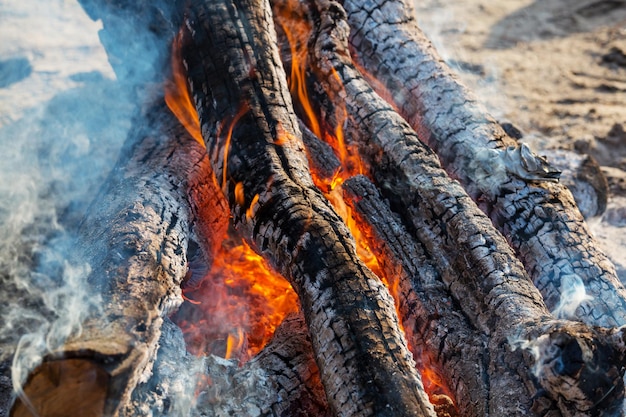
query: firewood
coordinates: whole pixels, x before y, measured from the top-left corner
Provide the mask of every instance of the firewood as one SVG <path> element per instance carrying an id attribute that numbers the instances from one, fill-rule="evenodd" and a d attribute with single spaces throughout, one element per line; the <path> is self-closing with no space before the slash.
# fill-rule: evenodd
<path id="1" fill-rule="evenodd" d="M 164 324 L 157 357 L 151 378 L 136 388 L 130 401 L 120 415 L 124 416 L 151 415 L 156 417 L 173 415 L 208 416 L 317 416 L 321 417 L 330 416 L 304 320 L 300 313 L 287 317 L 277 329 L 271 341 L 251 360 L 243 364 L 211 355 L 206 357 L 194 357 L 187 352 L 181 329 L 167 319 Z"/>
<path id="2" fill-rule="evenodd" d="M 314 185 L 309 174 L 297 121 L 293 112 L 285 75 L 278 55 L 270 7 L 266 1 L 231 1 L 223 0 L 190 5 L 185 25 L 187 32 L 183 45 L 183 56 L 212 166 L 228 198 L 234 226 L 255 249 L 261 254 L 291 283 L 299 297 L 330 408 L 335 413 L 346 415 L 434 415 L 397 322 L 393 300 L 384 285 L 357 258 L 354 242 L 342 221 Z M 237 197 L 234 191 L 237 184 L 243 184 L 244 198 Z"/>
<path id="3" fill-rule="evenodd" d="M 435 264 L 435 260 L 427 255 L 427 250 L 409 234 L 399 216 L 392 211 L 372 182 L 362 176 L 356 176 L 346 181 L 342 186 L 348 203 L 353 209 L 353 213 L 366 228 L 370 246 L 381 260 L 387 276 L 396 278 L 393 284 L 399 287 L 400 314 L 408 340 L 413 344 L 415 358 L 428 358 L 421 368 L 429 366 L 439 370 L 456 400 L 456 408 L 460 416 L 511 415 L 531 415 L 530 400 L 512 400 L 498 391 L 499 387 L 519 395 L 527 390 L 518 376 L 488 366 L 488 339 L 473 326 L 447 288 Z"/>
<path id="4" fill-rule="evenodd" d="M 596 414 L 620 408 L 624 397 L 622 364 L 624 360 L 623 329 L 590 328 L 581 323 L 555 320 L 548 311 L 541 296 L 504 238 L 458 184 L 446 175 L 432 151 L 419 141 L 418 136 L 398 114 L 376 94 L 352 64 L 347 44 L 348 27 L 345 23 L 345 13 L 338 3 L 328 0 L 317 0 L 308 11 L 308 17 L 313 24 L 312 60 L 331 100 L 342 100 L 353 120 L 348 119 L 348 133 L 359 145 L 381 190 L 402 215 L 414 236 L 421 241 L 436 262 L 443 279 L 471 322 L 489 338 L 489 365 L 516 372 L 527 387 L 528 400 L 533 397 L 536 408 L 543 388 L 554 399 L 564 415 Z M 536 357 L 514 350 L 516 346 L 532 347 Z M 491 381 L 491 389 L 506 395 L 506 387 L 495 387 L 500 380 Z M 606 380 L 592 377 L 602 367 Z M 542 413 L 550 410 L 534 408 L 535 412 Z M 587 382 L 593 379 L 598 385 L 592 386 Z"/>
<path id="5" fill-rule="evenodd" d="M 75 246 L 78 259 L 89 262 L 91 271 L 84 281 L 84 291 L 91 307 L 81 325 L 59 348 L 55 348 L 31 374 L 13 408 L 12 415 L 16 417 L 30 415 L 50 416 L 75 414 L 88 415 L 115 415 L 128 401 L 132 391 L 140 380 L 149 374 L 157 347 L 163 318 L 181 303 L 181 284 L 187 272 L 187 247 L 195 234 L 191 228 L 194 214 L 185 203 L 189 193 L 209 194 L 204 200 L 214 202 L 216 219 L 227 219 L 227 212 L 219 207 L 220 192 L 206 171 L 200 171 L 207 158 L 202 147 L 193 139 L 161 102 L 151 109 L 147 117 L 139 117 L 120 160 L 81 226 L 79 239 Z"/>
<path id="6" fill-rule="evenodd" d="M 570 193 L 563 185 L 549 181 L 555 178 L 554 171 L 539 156 L 522 151 L 451 71 L 416 24 L 412 3 L 404 0 L 377 0 L 363 1 L 343 0 L 351 29 L 350 42 L 356 61 L 386 88 L 387 94 L 419 134 L 437 153 L 445 169 L 459 181 L 507 238 L 524 264 L 527 271 L 543 295 L 549 309 L 553 311 L 577 288 L 588 295 L 571 316 L 589 324 L 609 327 L 626 325 L 626 291 L 618 279 L 613 265 L 601 251 L 589 231 Z M 397 45 L 402 45 L 400 54 Z"/>

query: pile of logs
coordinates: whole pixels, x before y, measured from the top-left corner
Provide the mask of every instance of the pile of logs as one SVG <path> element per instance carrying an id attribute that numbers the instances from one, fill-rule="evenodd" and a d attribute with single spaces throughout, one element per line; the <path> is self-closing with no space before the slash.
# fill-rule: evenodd
<path id="1" fill-rule="evenodd" d="M 82 257 L 89 260 L 93 272 L 84 280 L 89 292 L 102 298 L 101 307 L 84 322 L 81 330 L 32 371 L 14 405 L 11 415 L 164 415 L 553 416 L 614 416 L 623 412 L 626 345 L 626 292 L 609 261 L 596 246 L 572 197 L 548 162 L 508 136 L 451 72 L 416 25 L 411 6 L 406 0 L 208 0 L 148 3 L 119 0 L 81 0 L 93 18 L 103 19 L 105 45 L 113 63 L 127 59 L 130 28 L 145 30 L 144 47 L 154 47 L 155 75 L 139 74 L 145 90 L 138 98 L 143 104 L 125 152 L 81 227 Z M 268 346 L 241 367 L 212 356 L 197 358 L 186 353 L 180 330 L 168 318 L 182 303 L 181 290 L 191 258 L 210 268 L 212 255 L 229 226 L 290 283 L 299 298 L 300 314 L 284 319 Z M 169 77 L 170 44 L 176 35 L 203 142 L 199 143 L 168 110 L 163 99 L 163 75 Z M 313 177 L 333 178 L 341 173 L 343 198 L 379 263 L 388 286 L 359 258 L 352 233 Z M 358 170 L 342 156 L 336 132 L 343 132 L 341 141 L 364 165 Z M 307 97 L 293 93 L 293 73 L 299 69 Z"/>

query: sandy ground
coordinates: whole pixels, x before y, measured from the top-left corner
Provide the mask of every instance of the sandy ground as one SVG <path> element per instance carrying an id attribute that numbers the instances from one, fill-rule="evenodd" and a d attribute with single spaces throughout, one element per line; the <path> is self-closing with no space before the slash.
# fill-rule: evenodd
<path id="1" fill-rule="evenodd" d="M 524 134 L 523 140 L 537 149 L 564 149 L 593 156 L 602 167 L 609 183 L 610 191 L 608 208 L 602 215 L 587 220 L 600 243 L 619 269 L 623 280 L 626 276 L 626 1 L 597 0 L 512 0 L 492 2 L 478 0 L 448 1 L 416 1 L 416 12 L 420 25 L 433 41 L 442 55 L 499 121 L 511 123 Z"/>

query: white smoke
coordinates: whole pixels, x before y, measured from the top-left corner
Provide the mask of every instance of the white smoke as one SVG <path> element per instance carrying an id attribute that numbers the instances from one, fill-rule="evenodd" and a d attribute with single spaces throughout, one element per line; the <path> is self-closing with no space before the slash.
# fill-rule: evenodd
<path id="1" fill-rule="evenodd" d="M 82 282 L 89 272 L 89 264 L 77 257 L 73 248 L 75 233 L 88 205 L 118 158 L 119 150 L 127 135 L 132 107 L 124 91 L 118 87 L 97 34 L 102 25 L 88 19 L 78 3 L 60 0 L 0 0 L 0 109 L 0 274 L 0 365 L 12 359 L 12 376 L 14 388 L 18 389 L 28 373 L 49 353 L 60 347 L 69 336 L 81 332 L 81 319 L 99 308 L 99 298 L 84 295 Z M 0 416 L 6 415 L 4 410 L 5 398 L 0 398 Z"/>
<path id="2" fill-rule="evenodd" d="M 593 297 L 587 294 L 583 281 L 577 274 L 569 274 L 561 277 L 561 284 L 560 289 L 561 297 L 557 305 L 551 313 L 557 318 L 566 319 L 576 319 L 576 314 L 575 313 L 577 309 L 582 303 L 593 299 Z"/>

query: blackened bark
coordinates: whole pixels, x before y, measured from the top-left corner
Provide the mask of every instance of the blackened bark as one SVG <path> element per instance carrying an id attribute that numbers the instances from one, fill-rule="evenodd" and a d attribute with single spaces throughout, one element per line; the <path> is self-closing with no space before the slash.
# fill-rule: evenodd
<path id="1" fill-rule="evenodd" d="M 340 100 L 353 119 L 348 121 L 347 135 L 357 142 L 383 192 L 401 213 L 414 236 L 421 241 L 431 257 L 435 260 L 443 279 L 471 322 L 489 338 L 490 364 L 495 369 L 504 367 L 506 372 L 515 372 L 528 388 L 526 402 L 533 398 L 536 406 L 541 395 L 534 377 L 556 402 L 564 415 L 601 414 L 619 409 L 624 397 L 621 364 L 624 360 L 624 349 L 621 330 L 591 329 L 580 323 L 553 320 L 540 295 L 506 241 L 458 184 L 446 175 L 432 151 L 419 141 L 418 136 L 399 115 L 375 93 L 352 64 L 347 46 L 348 32 L 344 11 L 338 3 L 327 0 L 317 0 L 306 13 L 313 24 L 312 59 L 330 100 L 336 105 Z M 509 397 L 510 401 L 518 401 L 497 379 L 492 381 L 490 391 Z M 610 377 L 606 380 L 596 379 L 597 387 L 590 386 L 587 379 L 597 371 L 602 366 Z M 543 354 L 534 358 L 514 348 L 523 344 L 537 349 Z M 566 372 L 553 366 L 555 356 L 570 369 Z M 534 412 L 546 413 L 552 410 L 543 408 Z M 337 122 L 330 117 L 327 121 L 330 125 Z M 582 354 L 593 350 L 594 355 Z M 527 370 L 534 366 L 533 375 Z"/>
<path id="2" fill-rule="evenodd" d="M 456 400 L 459 414 L 463 416 L 530 415 L 532 403 L 529 399 L 512 400 L 504 392 L 515 392 L 519 395 L 527 391 L 523 380 L 514 372 L 507 372 L 507 367 L 489 366 L 490 356 L 497 357 L 501 352 L 491 350 L 488 339 L 471 324 L 444 284 L 432 258 L 427 255 L 427 251 L 409 235 L 397 214 L 392 212 L 373 184 L 363 177 L 354 177 L 345 182 L 343 187 L 348 196 L 347 201 L 362 224 L 366 225 L 368 242 L 381 261 L 387 276 L 396 277 L 400 302 L 400 314 L 409 340 L 413 345 L 416 357 L 426 362 L 422 366 L 430 366 L 439 371 Z M 555 406 L 547 402 L 543 408 L 556 413 Z"/>
<path id="3" fill-rule="evenodd" d="M 269 4 L 264 1 L 222 0 L 191 6 L 186 23 L 188 39 L 183 51 L 190 86 L 200 117 L 202 131 L 213 167 L 228 197 L 235 226 L 247 241 L 290 281 L 299 297 L 331 411 L 343 415 L 434 415 L 398 325 L 392 298 L 377 277 L 358 260 L 353 240 L 344 224 L 313 184 L 309 174 L 297 121 L 293 113 L 285 76 L 278 54 Z M 238 183 L 243 184 L 244 198 L 237 198 L 233 190 Z"/>
<path id="4" fill-rule="evenodd" d="M 426 251 L 407 231 L 397 214 L 393 213 L 375 186 L 366 177 L 356 176 L 346 181 L 342 186 L 347 203 L 352 209 L 353 215 L 363 227 L 369 246 L 377 257 L 386 275 L 394 280 L 389 285 L 398 288 L 399 312 L 407 336 L 419 368 L 439 372 L 456 400 L 456 406 L 461 416 L 484 416 L 493 414 L 489 411 L 497 409 L 499 415 L 516 415 L 512 409 L 507 411 L 505 407 L 518 407 L 520 404 L 490 405 L 487 340 L 481 332 L 477 331 L 448 291 L 432 259 L 427 256 Z M 519 387 L 514 391 L 523 392 L 523 388 Z M 497 375 L 499 379 L 508 375 Z M 510 384 L 512 390 L 516 384 Z"/>
<path id="5" fill-rule="evenodd" d="M 95 200 L 80 228 L 80 237 L 74 246 L 79 260 L 89 262 L 91 270 L 84 282 L 85 303 L 89 306 L 79 331 L 72 333 L 59 350 L 50 352 L 41 365 L 33 371 L 24 387 L 24 394 L 13 407 L 12 416 L 29 415 L 24 397 L 28 399 L 41 416 L 65 414 L 70 415 L 115 415 L 128 403 L 131 393 L 140 380 L 150 373 L 157 347 L 163 318 L 182 302 L 180 286 L 187 272 L 187 247 L 196 234 L 192 229 L 194 213 L 190 210 L 187 200 L 191 193 L 210 194 L 205 200 L 214 202 L 218 208 L 220 190 L 214 184 L 206 165 L 207 158 L 201 146 L 191 138 L 162 102 L 151 109 L 147 117 L 139 117 L 124 153 L 99 196 Z M 215 211 L 216 219 L 224 219 L 221 229 L 216 226 L 216 233 L 223 235 L 228 213 Z M 209 233 L 209 228 L 204 228 L 201 233 Z"/>
<path id="6" fill-rule="evenodd" d="M 508 239 L 543 296 L 549 309 L 555 311 L 576 285 L 582 285 L 589 296 L 571 316 L 588 324 L 610 327 L 626 325 L 626 291 L 618 279 L 613 265 L 600 250 L 591 235 L 569 191 L 560 184 L 542 181 L 550 178 L 549 169 L 536 156 L 526 159 L 516 156 L 511 160 L 506 156 L 508 147 L 518 148 L 516 144 L 458 80 L 416 24 L 412 4 L 404 0 L 342 0 L 351 27 L 350 42 L 355 58 L 368 72 L 385 86 L 389 96 L 422 138 L 435 150 L 448 173 L 459 181 Z M 402 53 L 397 53 L 400 44 Z"/>

